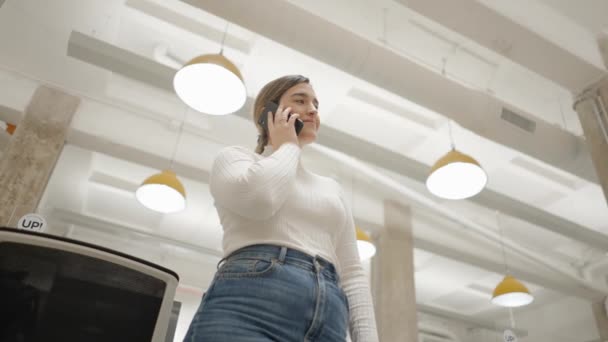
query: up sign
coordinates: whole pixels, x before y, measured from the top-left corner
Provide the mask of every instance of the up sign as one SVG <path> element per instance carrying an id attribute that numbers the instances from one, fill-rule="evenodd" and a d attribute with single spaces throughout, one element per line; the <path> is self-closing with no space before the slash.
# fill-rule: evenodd
<path id="1" fill-rule="evenodd" d="M 46 227 L 46 220 L 40 215 L 31 213 L 25 215 L 18 220 L 17 228 L 29 231 L 39 232 L 43 232 Z"/>

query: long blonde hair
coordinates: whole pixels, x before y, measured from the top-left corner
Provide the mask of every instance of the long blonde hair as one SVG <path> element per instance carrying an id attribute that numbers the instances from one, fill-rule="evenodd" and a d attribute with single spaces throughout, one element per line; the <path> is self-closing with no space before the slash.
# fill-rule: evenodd
<path id="1" fill-rule="evenodd" d="M 278 104 L 282 96 L 287 90 L 300 83 L 310 83 L 309 79 L 300 75 L 288 75 L 276 79 L 266 84 L 259 92 L 255 100 L 253 110 L 253 119 L 259 133 L 257 145 L 255 152 L 261 154 L 263 153 L 266 145 L 268 145 L 269 139 L 268 131 L 263 128 L 258 122 L 265 104 L 270 101 L 274 102 Z"/>

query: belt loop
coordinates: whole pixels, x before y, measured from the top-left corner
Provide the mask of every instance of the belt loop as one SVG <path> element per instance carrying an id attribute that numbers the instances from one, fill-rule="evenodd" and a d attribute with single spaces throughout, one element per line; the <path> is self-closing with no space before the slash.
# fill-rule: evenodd
<path id="1" fill-rule="evenodd" d="M 284 263 L 287 251 L 287 247 L 282 246 L 280 252 L 278 260 L 280 263 Z"/>
<path id="2" fill-rule="evenodd" d="M 315 256 L 313 260 L 314 266 L 317 273 L 320 273 L 322 269 L 322 267 L 319 261 L 319 257 L 317 256 Z"/>
<path id="3" fill-rule="evenodd" d="M 227 257 L 225 257 L 221 259 L 217 264 L 216 268 L 219 270 L 220 267 L 223 262 L 226 261 Z"/>

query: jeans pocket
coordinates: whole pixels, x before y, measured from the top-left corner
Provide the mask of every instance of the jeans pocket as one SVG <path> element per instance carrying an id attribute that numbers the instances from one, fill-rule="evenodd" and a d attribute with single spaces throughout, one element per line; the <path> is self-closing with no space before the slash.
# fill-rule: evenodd
<path id="1" fill-rule="evenodd" d="M 229 259 L 225 261 L 218 271 L 218 276 L 222 278 L 256 277 L 267 275 L 271 273 L 278 262 L 274 259 L 268 258 L 251 258 L 243 258 Z"/>

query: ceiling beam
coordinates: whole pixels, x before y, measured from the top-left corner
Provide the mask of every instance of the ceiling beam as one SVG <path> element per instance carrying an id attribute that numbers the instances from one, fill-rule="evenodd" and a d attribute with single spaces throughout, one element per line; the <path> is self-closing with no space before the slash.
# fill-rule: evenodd
<path id="1" fill-rule="evenodd" d="M 457 313 L 422 304 L 417 304 L 418 311 L 434 316 L 446 319 L 457 321 L 476 327 L 486 329 L 486 330 L 498 332 L 502 334 L 507 328 L 511 330 L 519 337 L 521 338 L 529 336 L 527 330 L 513 328 L 509 326 L 501 326 L 492 321 L 488 321 L 471 317 Z"/>
<path id="2" fill-rule="evenodd" d="M 476 43 L 523 66 L 569 90 L 576 95 L 606 75 L 606 70 L 586 61 L 529 29 L 474 0 L 449 1 L 439 0 L 397 0 L 401 4 L 447 28 L 470 39 Z"/>
<path id="3" fill-rule="evenodd" d="M 127 0 L 125 6 L 142 13 L 201 37 L 205 37 L 218 42 L 222 41 L 224 34 L 224 30 L 219 30 L 203 22 L 184 15 L 175 10 L 162 5 L 157 2 L 146 0 Z M 246 41 L 228 33 L 227 33 L 224 41 L 224 45 L 231 48 L 239 51 L 245 54 L 249 54 L 251 49 L 250 42 Z"/>
<path id="4" fill-rule="evenodd" d="M 173 92 L 173 85 L 172 81 L 176 70 L 169 67 L 164 66 L 160 68 L 157 62 L 113 45 L 102 40 L 93 38 L 77 31 L 72 31 L 70 35 L 67 50 L 67 55 L 100 67 L 143 82 L 159 88 Z"/>
<path id="5" fill-rule="evenodd" d="M 146 58 L 86 35 L 74 33 L 68 44 L 68 48 L 75 52 L 72 56 L 86 62 L 143 82 L 154 85 L 158 84 L 161 89 L 167 89 L 173 93 L 172 81 L 175 70 Z M 478 195 L 469 200 L 479 205 L 501 212 L 588 245 L 605 251 L 608 250 L 608 236 L 588 228 L 526 204 L 493 191 L 486 189 Z M 356 158 L 360 160 L 394 172 L 424 184 L 429 171 L 430 167 L 415 160 L 376 145 L 360 138 L 327 126 L 319 131 L 318 143 Z M 250 107 L 245 106 L 235 114 L 250 121 Z M 88 47 L 83 55 L 77 52 L 82 50 L 75 45 L 84 45 Z M 130 69 L 129 65 L 139 65 L 144 67 Z M 253 104 L 253 98 L 246 103 Z M 544 141 L 543 145 L 551 145 Z"/>
<path id="6" fill-rule="evenodd" d="M 414 247 L 448 259 L 458 261 L 465 264 L 472 265 L 481 269 L 498 274 L 504 274 L 504 264 L 487 259 L 483 259 L 473 254 L 424 239 L 414 238 Z M 558 280 L 553 280 L 535 273 L 529 272 L 524 269 L 510 265 L 509 269 L 512 275 L 523 281 L 538 285 L 567 295 L 572 295 L 592 301 L 603 298 L 604 294 L 590 289 L 581 288 L 578 284 L 564 280 L 563 277 Z"/>
<path id="7" fill-rule="evenodd" d="M 114 222 L 97 217 L 80 213 L 70 210 L 59 208 L 53 208 L 49 214 L 50 218 L 60 220 L 69 224 L 73 224 L 105 232 L 113 236 L 120 236 L 120 233 L 126 232 L 135 236 L 144 237 L 165 244 L 182 248 L 199 253 L 208 257 L 221 258 L 223 254 L 222 251 L 185 241 L 173 239 L 169 237 L 148 231 L 144 231 L 135 227 Z"/>
<path id="8" fill-rule="evenodd" d="M 144 151 L 139 149 L 114 142 L 102 136 L 89 133 L 71 128 L 68 132 L 66 139 L 67 143 L 88 150 L 104 154 L 140 164 L 154 169 L 163 170 L 172 163 L 168 156 L 162 156 Z M 185 164 L 178 161 L 173 161 L 172 169 L 182 177 L 186 177 L 199 182 L 208 183 L 209 179 L 209 175 L 208 171 Z"/>
<path id="9" fill-rule="evenodd" d="M 561 276 L 557 275 L 558 279 L 554 279 L 535 272 L 531 272 L 518 266 L 515 262 L 508 266 L 512 275 L 523 281 L 538 285 L 544 288 L 553 290 L 568 295 L 572 295 L 585 300 L 594 301 L 605 297 L 604 293 L 593 289 L 581 287 L 580 285 Z M 474 254 L 469 251 L 458 249 L 444 245 L 423 237 L 418 234 L 414 239 L 414 248 L 419 249 L 438 256 L 465 264 L 474 266 L 480 269 L 497 274 L 504 274 L 504 264 Z M 376 223 L 355 217 L 357 224 L 366 228 L 372 231 L 381 233 L 384 228 Z M 432 220 L 431 215 L 424 215 L 424 218 L 418 217 L 418 219 L 428 220 Z M 429 224 L 441 224 L 438 222 L 432 222 Z"/>
<path id="10" fill-rule="evenodd" d="M 230 21 L 351 75 L 402 97 L 453 120 L 466 129 L 482 137 L 521 152 L 552 166 L 594 183 L 599 183 L 584 140 L 556 126 L 540 120 L 531 114 L 513 107 L 486 93 L 468 88 L 418 64 L 393 51 L 313 14 L 289 2 L 281 0 L 267 0 L 253 3 L 240 0 L 181 0 L 202 10 Z M 503 108 L 516 113 L 521 119 L 534 122 L 534 131 L 527 131 L 503 119 Z M 268 13 L 281 13 L 272 20 L 268 20 Z M 293 23 L 305 23 L 306 31 Z"/>

